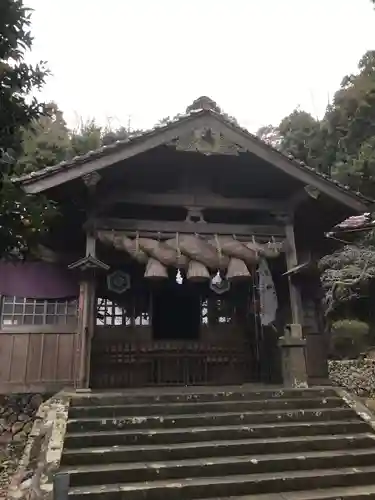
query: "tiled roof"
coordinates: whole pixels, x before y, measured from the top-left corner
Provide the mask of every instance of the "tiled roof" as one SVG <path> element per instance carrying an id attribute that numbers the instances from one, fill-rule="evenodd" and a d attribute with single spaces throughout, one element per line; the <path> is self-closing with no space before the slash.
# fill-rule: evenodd
<path id="1" fill-rule="evenodd" d="M 327 233 L 327 236 L 332 236 L 340 234 L 356 232 L 365 231 L 370 230 L 375 228 L 375 214 L 367 213 L 357 216 L 351 216 L 335 226 L 333 228 L 331 232 Z"/>
<path id="2" fill-rule="evenodd" d="M 213 109 L 200 109 L 192 109 L 189 113 L 178 115 L 165 125 L 157 125 L 153 128 L 140 133 L 134 134 L 123 140 L 119 140 L 112 144 L 106 145 L 82 155 L 77 156 L 68 161 L 64 161 L 37 171 L 29 173 L 14 179 L 14 182 L 18 182 L 27 184 L 39 179 L 52 176 L 56 173 L 66 169 L 71 169 L 77 166 L 122 150 L 131 144 L 142 141 L 181 123 L 203 115 L 212 115 L 219 119 L 228 126 L 243 133 L 249 138 L 262 144 L 262 146 L 271 149 L 276 153 L 286 158 L 301 170 L 306 171 L 334 185 L 340 190 L 344 191 L 358 198 L 366 203 L 371 203 L 375 201 L 353 190 L 348 186 L 341 183 L 320 172 L 289 154 L 284 154 L 272 146 L 265 143 L 259 138 L 227 117 Z"/>

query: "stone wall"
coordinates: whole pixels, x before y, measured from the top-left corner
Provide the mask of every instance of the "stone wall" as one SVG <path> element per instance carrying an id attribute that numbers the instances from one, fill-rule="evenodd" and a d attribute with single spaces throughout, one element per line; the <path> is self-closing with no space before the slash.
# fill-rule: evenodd
<path id="1" fill-rule="evenodd" d="M 329 376 L 333 385 L 343 387 L 355 394 L 362 397 L 375 397 L 375 360 L 371 359 L 357 359 L 355 360 L 351 360 L 329 361 Z"/>
<path id="2" fill-rule="evenodd" d="M 34 498 L 48 500 L 53 500 L 53 477 L 59 467 L 62 452 L 70 401 L 70 396 L 62 391 L 44 402 L 39 408 L 22 457 L 18 465 L 17 472 L 13 477 L 8 490 L 6 499 L 23 500 Z"/>

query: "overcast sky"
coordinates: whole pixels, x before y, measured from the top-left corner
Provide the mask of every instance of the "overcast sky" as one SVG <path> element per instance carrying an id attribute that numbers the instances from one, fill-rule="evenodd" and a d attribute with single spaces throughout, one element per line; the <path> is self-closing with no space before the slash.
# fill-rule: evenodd
<path id="1" fill-rule="evenodd" d="M 111 119 L 114 126 L 131 124 L 134 128 L 151 127 L 160 118 L 182 112 L 199 95 L 209 95 L 228 113 L 234 115 L 242 125 L 253 131 L 268 123 L 278 124 L 279 120 L 298 106 L 318 116 L 322 115 L 329 99 L 338 87 L 344 75 L 355 71 L 359 60 L 366 50 L 375 49 L 375 14 L 369 0 L 26 0 L 26 4 L 34 9 L 32 31 L 35 39 L 31 60 L 46 60 L 52 73 L 42 94 L 43 99 L 56 101 L 63 111 L 69 125 L 74 126 L 80 117 L 95 117 L 101 124 Z"/>

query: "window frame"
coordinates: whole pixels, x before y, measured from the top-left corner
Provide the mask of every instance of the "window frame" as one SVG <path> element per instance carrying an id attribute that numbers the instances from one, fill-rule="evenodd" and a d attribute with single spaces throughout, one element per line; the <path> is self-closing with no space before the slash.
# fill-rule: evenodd
<path id="1" fill-rule="evenodd" d="M 76 301 L 76 321 L 68 322 L 61 324 L 49 324 L 44 322 L 40 324 L 22 324 L 16 325 L 12 324 L 6 325 L 3 324 L 3 314 L 4 298 L 9 297 L 5 295 L 0 295 L 0 334 L 25 333 L 25 334 L 36 333 L 50 333 L 54 334 L 61 333 L 76 333 L 78 329 L 78 313 L 79 297 L 69 297 L 65 298 L 66 302 L 72 301 Z M 63 300 L 65 299 L 30 299 L 31 300 L 39 300 L 44 302 L 44 310 L 42 316 L 44 320 L 46 319 L 48 302 L 51 302 L 55 304 L 55 311 L 56 309 L 56 304 L 58 300 Z M 13 301 L 22 297 L 13 296 Z M 29 315 L 35 317 L 35 312 Z M 67 318 L 68 314 L 64 314 L 63 317 Z M 25 297 L 24 300 L 28 300 L 28 297 Z M 36 304 L 33 304 L 34 309 Z"/>
<path id="2" fill-rule="evenodd" d="M 152 306 L 151 297 L 147 297 L 145 304 L 143 299 L 133 296 L 123 305 L 117 305 L 114 297 L 101 297 L 97 296 L 95 303 L 95 328 L 101 328 L 105 327 L 114 328 L 124 328 L 129 329 L 148 328 L 152 326 Z M 140 305 L 146 305 L 145 310 L 137 315 L 136 313 L 137 309 Z M 103 323 L 100 322 L 98 315 L 104 308 Z M 120 318 L 122 322 L 116 323 L 116 318 Z M 145 314 L 148 318 L 143 318 Z M 139 323 L 136 319 L 140 319 Z M 106 319 L 110 319 L 109 323 Z"/>

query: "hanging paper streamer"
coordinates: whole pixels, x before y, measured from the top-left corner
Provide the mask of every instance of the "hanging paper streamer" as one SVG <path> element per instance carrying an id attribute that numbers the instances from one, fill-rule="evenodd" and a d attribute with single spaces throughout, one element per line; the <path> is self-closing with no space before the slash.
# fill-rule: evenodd
<path id="1" fill-rule="evenodd" d="M 269 325 L 275 321 L 278 307 L 278 300 L 273 280 L 267 261 L 263 258 L 258 265 L 259 286 L 260 308 L 260 314 L 261 324 L 265 326 Z"/>
<path id="2" fill-rule="evenodd" d="M 178 269 L 177 272 L 176 276 L 176 280 L 177 284 L 182 285 L 183 283 L 183 279 L 180 269 Z"/>

